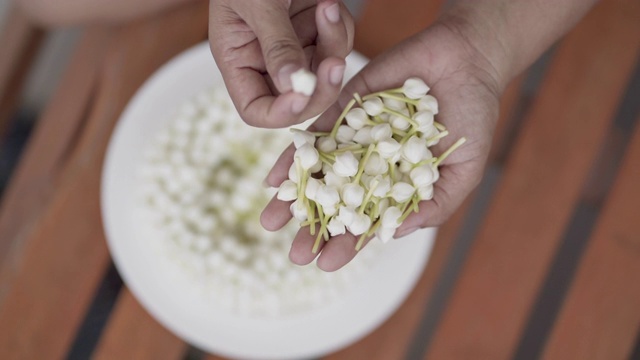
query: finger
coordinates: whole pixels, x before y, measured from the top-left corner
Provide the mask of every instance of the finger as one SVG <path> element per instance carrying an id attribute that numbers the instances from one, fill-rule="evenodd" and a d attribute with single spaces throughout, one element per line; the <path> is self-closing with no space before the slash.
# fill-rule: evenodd
<path id="1" fill-rule="evenodd" d="M 271 231 L 275 231 L 279 230 L 287 224 L 291 220 L 292 216 L 289 208 L 292 202 L 288 202 L 280 201 L 274 196 L 265 208 L 261 214 L 260 219 L 261 224 L 266 230 Z"/>
<path id="2" fill-rule="evenodd" d="M 355 248 L 359 238 L 349 233 L 345 233 L 345 234 L 333 237 L 326 243 L 317 261 L 317 265 L 322 271 L 332 272 L 338 270 L 350 262 L 356 256 L 358 252 Z M 363 247 L 370 241 L 372 237 L 365 239 Z"/>
<path id="3" fill-rule="evenodd" d="M 319 64 L 317 71 L 317 83 L 316 88 L 309 102 L 302 113 L 300 119 L 305 120 L 316 116 L 324 111 L 334 103 L 335 103 L 339 95 L 346 65 L 344 59 L 335 57 L 329 57 Z"/>
<path id="4" fill-rule="evenodd" d="M 316 240 L 316 236 L 310 234 L 309 225 L 300 229 L 296 235 L 293 242 L 289 253 L 289 257 L 292 262 L 298 265 L 306 265 L 312 262 L 318 255 L 325 245 L 325 241 L 321 239 L 318 252 L 314 253 L 312 250 Z"/>
<path id="5" fill-rule="evenodd" d="M 265 179 L 265 182 L 271 187 L 279 187 L 284 181 L 288 179 L 288 172 L 290 167 L 293 162 L 293 157 L 295 153 L 295 148 L 293 144 L 292 144 L 286 148 L 280 156 Z"/>
<path id="6" fill-rule="evenodd" d="M 344 58 L 350 52 L 348 34 L 340 3 L 336 0 L 325 0 L 318 3 L 316 10 L 316 23 L 318 35 L 317 42 L 316 53 L 314 57 L 314 62 L 318 63 L 330 56 Z"/>
<path id="7" fill-rule="evenodd" d="M 289 1 L 279 0 L 277 1 L 264 1 L 248 2 L 246 7 L 241 7 L 237 10 L 258 38 L 264 59 L 267 71 L 274 80 L 276 86 L 280 93 L 285 93 L 291 90 L 290 74 L 305 66 L 305 56 L 301 45 L 290 20 L 289 9 Z"/>

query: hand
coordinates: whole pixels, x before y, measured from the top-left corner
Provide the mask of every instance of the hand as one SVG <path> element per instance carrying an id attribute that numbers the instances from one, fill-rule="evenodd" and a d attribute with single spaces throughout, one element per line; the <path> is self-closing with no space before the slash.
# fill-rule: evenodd
<path id="1" fill-rule="evenodd" d="M 336 101 L 341 87 L 345 64 L 344 59 L 351 49 L 353 41 L 353 19 L 340 0 L 280 0 L 260 1 L 238 0 L 211 0 L 209 37 L 212 52 L 233 101 L 242 119 L 250 125 L 262 127 L 285 127 L 305 120 L 319 114 Z M 301 68 L 317 73 L 318 81 L 315 91 L 311 97 L 291 92 L 290 75 Z"/>
<path id="2" fill-rule="evenodd" d="M 495 70 L 488 62 L 453 26 L 441 23 L 411 38 L 372 61 L 347 84 L 337 103 L 325 112 L 312 127 L 318 132 L 332 128 L 339 114 L 354 92 L 364 95 L 373 92 L 401 86 L 404 80 L 413 76 L 421 77 L 431 88 L 431 92 L 439 101 L 440 112 L 435 118 L 449 129 L 450 135 L 433 148 L 434 154 L 439 155 L 461 137 L 467 137 L 467 142 L 444 161 L 440 170 L 440 178 L 435 185 L 433 200 L 420 202 L 420 212 L 411 214 L 396 232 L 396 237 L 404 236 L 420 228 L 439 225 L 446 220 L 480 181 L 491 144 L 492 134 L 498 114 L 499 94 L 501 90 Z M 334 271 L 348 263 L 356 255 L 355 246 L 357 238 L 348 233 L 333 238 L 323 244 L 317 263 L 318 267 L 326 271 Z M 311 251 L 315 238 L 309 234 L 309 227 L 304 227 L 299 231 L 293 242 L 290 253 L 291 262 L 302 265 L 310 263 L 317 256 Z M 280 201 L 274 198 L 262 213 L 261 222 L 267 230 L 278 230 L 290 220 L 289 203 Z M 266 179 L 270 186 L 279 186 L 285 179 L 295 150 L 290 146 L 281 156 Z"/>

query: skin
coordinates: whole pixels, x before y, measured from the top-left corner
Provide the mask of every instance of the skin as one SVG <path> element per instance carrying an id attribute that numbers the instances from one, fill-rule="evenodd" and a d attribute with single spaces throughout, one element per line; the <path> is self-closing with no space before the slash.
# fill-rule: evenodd
<path id="1" fill-rule="evenodd" d="M 437 118 L 451 133 L 432 150 L 437 156 L 462 136 L 469 140 L 443 162 L 432 200 L 420 202 L 420 211 L 409 216 L 396 233 L 396 237 L 402 237 L 420 228 L 441 225 L 481 180 L 498 114 L 499 97 L 507 83 L 578 22 L 597 0 L 459 0 L 444 13 L 436 23 L 374 59 L 341 90 L 339 85 L 344 69 L 344 59 L 353 45 L 353 19 L 338 0 L 210 0 L 210 40 L 212 52 L 236 107 L 245 122 L 260 127 L 285 127 L 322 113 L 312 128 L 318 130 L 329 130 L 353 93 L 364 94 L 401 86 L 407 77 L 420 76 L 431 88 L 430 93 L 439 99 L 440 111 Z M 94 20 L 113 20 L 150 13 L 191 0 L 143 0 L 133 3 L 121 0 L 103 1 L 60 0 L 55 2 L 40 0 L 20 0 L 23 7 L 35 18 L 46 24 L 66 24 Z M 323 244 L 320 254 L 310 252 L 315 238 L 303 227 L 292 242 L 290 261 L 303 266 L 317 258 L 317 266 L 326 271 L 336 271 L 355 257 L 356 238 L 350 234 L 340 235 Z M 262 214 L 261 221 L 266 230 L 278 230 L 290 220 L 289 203 L 273 199 Z M 318 77 L 318 85 L 312 97 L 292 93 L 288 75 L 301 68 L 313 71 Z M 281 156 L 265 180 L 269 186 L 277 187 L 285 180 L 295 150 L 290 146 Z"/>

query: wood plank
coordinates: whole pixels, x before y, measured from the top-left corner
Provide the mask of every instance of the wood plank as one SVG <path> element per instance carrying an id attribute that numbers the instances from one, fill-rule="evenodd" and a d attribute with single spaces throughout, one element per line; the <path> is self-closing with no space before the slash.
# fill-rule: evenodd
<path id="1" fill-rule="evenodd" d="M 0 58 L 0 144 L 2 144 L 14 113 L 24 81 L 42 41 L 45 32 L 33 24 L 18 6 L 11 6 L 5 17 L 6 21 L 5 26 L 0 33 L 0 43 L 3 49 Z"/>
<path id="2" fill-rule="evenodd" d="M 100 176 L 103 157 L 112 128 L 125 105 L 142 82 L 155 70 L 172 56 L 205 38 L 207 16 L 206 3 L 200 2 L 154 18 L 123 26 L 115 31 L 99 79 L 95 105 L 91 110 L 87 123 L 59 180 L 59 185 L 37 228 L 27 239 L 25 250 L 9 283 L 9 291 L 0 304 L 0 350 L 3 358 L 60 358 L 64 356 L 88 307 L 98 283 L 109 262 L 109 258 L 101 226 L 99 203 Z"/>
<path id="3" fill-rule="evenodd" d="M 453 247 L 465 220 L 469 209 L 476 195 L 474 192 L 463 203 L 450 219 L 444 224 L 439 229 L 432 253 L 426 268 L 411 294 L 395 314 L 376 330 L 351 346 L 326 357 L 331 360 L 348 359 L 399 359 L 405 356 L 427 308 L 428 301 L 436 284 L 439 279 L 450 256 Z M 494 144 L 502 144 L 507 132 L 500 130 L 509 126 L 514 120 L 512 116 L 521 94 L 522 77 L 519 77 L 508 86 L 501 100 L 501 110 L 497 125 L 498 130 L 494 138 Z M 495 155 L 491 155 L 489 162 L 495 161 Z"/>
<path id="4" fill-rule="evenodd" d="M 602 1 L 562 43 L 552 64 L 509 160 L 486 219 L 473 246 L 426 357 L 430 359 L 507 359 L 513 354 L 531 308 L 580 193 L 581 188 L 604 137 L 637 59 L 640 41 L 640 10 L 637 3 L 626 1 Z"/>
<path id="5" fill-rule="evenodd" d="M 145 311 L 129 291 L 125 289 L 119 295 L 118 302 L 96 349 L 96 354 L 93 358 L 97 360 L 120 359 L 180 359 L 185 352 L 187 347 L 185 343 L 163 327 Z"/>
<path id="6" fill-rule="evenodd" d="M 92 101 L 93 89 L 96 85 L 98 71 L 108 43 L 108 32 L 102 28 L 92 28 L 85 33 L 79 43 L 59 84 L 59 90 L 55 92 L 32 133 L 19 163 L 11 179 L 0 204 L 0 268 L 9 270 L 18 266 L 15 261 L 20 259 L 25 240 L 32 231 L 55 188 L 56 180 L 69 155 L 69 147 L 85 119 L 87 110 Z M 6 291 L 7 271 L 2 271 L 0 275 L 0 303 Z"/>
<path id="7" fill-rule="evenodd" d="M 445 0 L 434 0 L 430 1 L 418 0 L 398 0 L 391 2 L 387 0 L 368 0 L 357 24 L 354 41 L 354 48 L 366 56 L 371 57 L 376 56 L 409 36 L 418 32 L 433 22 L 437 17 Z"/>
<path id="8" fill-rule="evenodd" d="M 627 359 L 631 355 L 640 326 L 640 286 L 638 282 L 640 271 L 640 223 L 638 219 L 638 205 L 640 201 L 640 133 L 640 117 L 635 132 L 616 182 L 610 194 L 568 294 L 547 343 L 543 359 Z"/>

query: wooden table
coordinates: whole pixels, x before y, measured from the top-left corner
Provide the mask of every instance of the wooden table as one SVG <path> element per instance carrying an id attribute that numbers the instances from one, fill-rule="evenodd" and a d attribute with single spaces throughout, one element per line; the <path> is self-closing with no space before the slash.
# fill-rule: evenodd
<path id="1" fill-rule="evenodd" d="M 527 73 L 514 81 L 505 94 L 487 176 L 479 189 L 440 230 L 430 262 L 410 297 L 388 321 L 370 335 L 326 359 L 532 359 L 623 359 L 640 355 L 637 343 L 640 320 L 640 131 L 637 120 L 639 99 L 631 97 L 629 89 L 640 84 L 640 2 L 631 0 L 604 0 L 552 51 L 541 82 L 532 92 Z M 0 359 L 32 359 L 92 356 L 107 359 L 163 359 L 198 358 L 197 353 L 151 318 L 125 288 L 109 282 L 114 273 L 104 239 L 99 206 L 99 192 L 102 161 L 113 126 L 134 92 L 155 70 L 175 54 L 207 38 L 207 2 L 199 2 L 150 18 L 118 26 L 87 27 L 52 98 L 40 117 L 0 206 Z M 443 1 L 400 0 L 395 2 L 372 0 L 367 3 L 357 31 L 356 49 L 372 57 L 434 19 Z M 15 105 L 15 90 L 22 83 L 43 32 L 31 23 L 16 9 L 0 43 L 0 129 L 5 129 Z M 98 327 L 86 322 L 97 317 Z"/>

